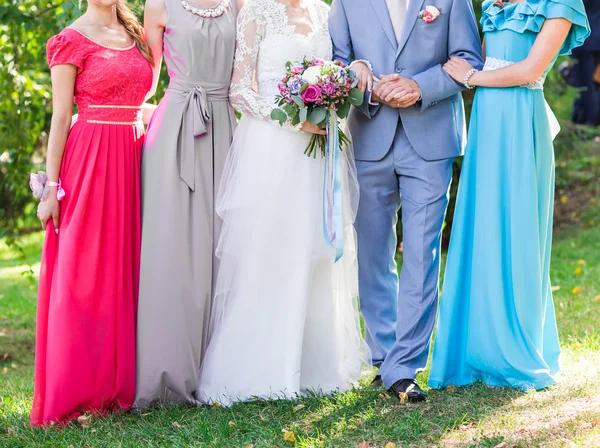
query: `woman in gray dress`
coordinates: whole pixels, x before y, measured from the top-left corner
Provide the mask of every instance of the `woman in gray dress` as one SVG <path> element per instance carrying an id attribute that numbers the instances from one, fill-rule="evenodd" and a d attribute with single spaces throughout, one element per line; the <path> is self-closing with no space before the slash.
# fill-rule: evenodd
<path id="1" fill-rule="evenodd" d="M 215 245 L 218 241 L 221 223 L 214 210 L 214 201 L 236 121 L 228 96 L 235 47 L 235 25 L 238 3 L 233 0 L 222 0 L 216 4 L 201 0 L 194 3 L 178 0 L 148 0 L 145 9 L 145 27 L 147 40 L 157 62 L 164 55 L 170 78 L 169 86 L 149 125 L 142 161 L 142 242 L 137 339 L 137 386 L 135 407 L 142 408 L 158 404 L 197 403 L 195 394 L 198 374 L 206 344 L 213 286 L 216 273 Z M 154 82 L 156 87 L 161 64 L 156 64 Z"/>

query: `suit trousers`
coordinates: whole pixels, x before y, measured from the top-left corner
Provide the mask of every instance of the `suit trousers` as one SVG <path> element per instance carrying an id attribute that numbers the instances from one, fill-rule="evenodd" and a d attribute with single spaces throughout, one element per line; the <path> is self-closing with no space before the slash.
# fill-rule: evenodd
<path id="1" fill-rule="evenodd" d="M 372 353 L 372 364 L 378 367 L 386 388 L 401 379 L 412 378 L 426 366 L 432 333 L 436 316 L 438 300 L 442 229 L 449 198 L 453 159 L 427 161 L 419 156 L 412 147 L 400 122 L 390 150 L 380 161 L 356 161 L 360 188 L 360 200 L 356 223 L 358 242 L 360 303 L 366 329 L 366 338 Z M 399 207 L 402 206 L 403 246 L 403 263 L 399 279 L 395 258 L 397 243 L 396 229 Z"/>

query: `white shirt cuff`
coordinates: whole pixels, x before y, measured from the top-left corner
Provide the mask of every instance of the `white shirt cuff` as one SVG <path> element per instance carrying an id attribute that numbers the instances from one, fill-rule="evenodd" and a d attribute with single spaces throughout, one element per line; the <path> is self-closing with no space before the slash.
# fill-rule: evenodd
<path id="1" fill-rule="evenodd" d="M 368 102 L 370 106 L 379 106 L 380 104 L 380 103 L 372 99 L 372 92 L 371 90 L 369 97 L 369 102 Z M 375 81 L 373 84 L 373 87 L 375 87 Z"/>
<path id="2" fill-rule="evenodd" d="M 369 96 L 369 100 L 368 104 L 371 106 L 378 106 L 381 104 L 378 102 L 373 100 L 372 97 L 372 91 L 371 91 Z M 372 88 L 374 89 L 377 83 L 374 79 L 373 81 Z"/>

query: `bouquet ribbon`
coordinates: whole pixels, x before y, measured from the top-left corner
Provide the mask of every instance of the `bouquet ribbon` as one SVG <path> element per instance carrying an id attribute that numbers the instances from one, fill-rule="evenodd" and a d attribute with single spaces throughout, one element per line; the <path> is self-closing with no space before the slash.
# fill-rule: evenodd
<path id="1" fill-rule="evenodd" d="M 344 234 L 342 200 L 341 161 L 341 149 L 338 129 L 339 127 L 338 118 L 335 112 L 327 111 L 326 127 L 327 139 L 326 148 L 324 174 L 323 197 L 323 229 L 326 242 L 331 246 L 335 248 L 335 262 L 339 261 L 343 254 L 344 250 Z"/>

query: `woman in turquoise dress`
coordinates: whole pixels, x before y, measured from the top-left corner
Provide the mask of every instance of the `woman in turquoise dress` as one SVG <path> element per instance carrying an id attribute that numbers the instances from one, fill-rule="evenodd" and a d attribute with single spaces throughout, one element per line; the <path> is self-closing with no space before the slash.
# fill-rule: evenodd
<path id="1" fill-rule="evenodd" d="M 478 87 L 472 113 L 469 138 L 459 186 L 429 383 L 432 388 L 466 385 L 480 380 L 491 386 L 507 386 L 522 389 L 542 389 L 555 383 L 559 372 L 560 350 L 549 275 L 551 249 L 554 181 L 553 129 L 556 122 L 544 99 L 543 86 L 545 77 L 559 55 L 569 54 L 573 48 L 581 45 L 590 32 L 582 0 L 531 0 L 524 2 L 505 2 L 486 0 L 483 4 L 482 24 L 485 37 L 486 63 L 483 71 L 477 73 L 465 60 L 452 58 L 444 67 L 447 73 L 468 88 Z"/>

